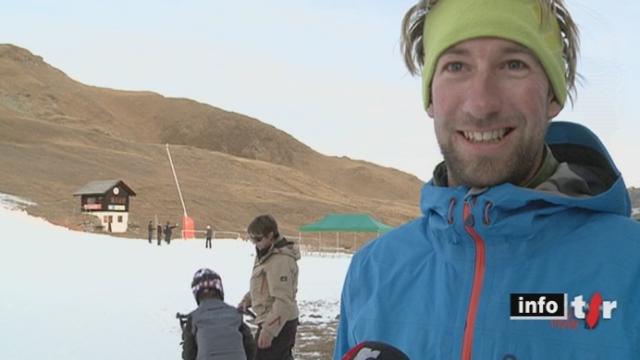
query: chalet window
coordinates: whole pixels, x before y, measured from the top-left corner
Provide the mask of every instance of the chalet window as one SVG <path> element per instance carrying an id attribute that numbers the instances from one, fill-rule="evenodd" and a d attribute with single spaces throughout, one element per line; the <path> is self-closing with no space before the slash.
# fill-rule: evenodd
<path id="1" fill-rule="evenodd" d="M 123 221 L 123 216 L 119 215 L 118 218 L 118 223 L 122 223 Z"/>
<path id="2" fill-rule="evenodd" d="M 96 198 L 94 197 L 87 197 L 86 199 L 86 203 L 89 204 L 95 204 L 96 202 Z"/>
<path id="3" fill-rule="evenodd" d="M 126 197 L 112 197 L 111 199 L 111 203 L 115 204 L 119 204 L 124 205 L 126 204 Z"/>

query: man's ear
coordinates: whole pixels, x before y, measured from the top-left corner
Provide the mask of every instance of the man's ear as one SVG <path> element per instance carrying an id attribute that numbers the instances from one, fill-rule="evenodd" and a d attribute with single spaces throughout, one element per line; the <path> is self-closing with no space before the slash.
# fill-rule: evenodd
<path id="1" fill-rule="evenodd" d="M 547 110 L 547 118 L 549 121 L 554 118 L 559 114 L 562 109 L 562 107 L 553 95 L 549 100 L 549 104 Z"/>
<path id="2" fill-rule="evenodd" d="M 433 104 L 431 101 L 426 110 L 426 111 L 429 117 L 433 118 Z"/>

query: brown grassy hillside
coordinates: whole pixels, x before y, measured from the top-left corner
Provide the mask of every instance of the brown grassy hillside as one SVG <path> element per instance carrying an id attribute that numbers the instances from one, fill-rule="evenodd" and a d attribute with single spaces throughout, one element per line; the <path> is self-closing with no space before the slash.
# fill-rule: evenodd
<path id="1" fill-rule="evenodd" d="M 0 180 L 0 191 L 28 198 L 38 204 L 28 210 L 53 222 L 75 226 L 80 201 L 71 194 L 88 181 L 106 179 L 122 179 L 138 193 L 132 203 L 130 236 L 144 237 L 144 224 L 156 215 L 161 220 L 178 220 L 182 211 L 163 144 L 169 143 L 189 213 L 200 226 L 210 222 L 216 229 L 242 231 L 255 214 L 274 213 L 288 233 L 296 232 L 298 226 L 316 219 L 328 212 L 367 212 L 392 225 L 398 225 L 418 215 L 418 197 L 421 181 L 414 176 L 392 169 L 343 157 L 329 157 L 318 153 L 286 133 L 256 119 L 186 99 L 169 98 L 150 92 L 121 91 L 89 86 L 76 82 L 28 51 L 11 45 L 0 45 L 0 166 L 3 170 Z"/>

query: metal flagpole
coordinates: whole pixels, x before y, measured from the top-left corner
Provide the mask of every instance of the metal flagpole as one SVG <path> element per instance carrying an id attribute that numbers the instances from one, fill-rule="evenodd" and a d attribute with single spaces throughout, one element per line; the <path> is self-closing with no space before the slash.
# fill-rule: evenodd
<path id="1" fill-rule="evenodd" d="M 178 180 L 174 166 L 171 156 L 169 148 L 169 144 L 167 142 L 166 147 L 166 149 L 168 157 L 171 167 L 174 178 L 178 192 L 181 203 L 183 208 L 185 218 L 186 216 L 187 218 L 187 213 L 185 205 L 183 198 Z"/>

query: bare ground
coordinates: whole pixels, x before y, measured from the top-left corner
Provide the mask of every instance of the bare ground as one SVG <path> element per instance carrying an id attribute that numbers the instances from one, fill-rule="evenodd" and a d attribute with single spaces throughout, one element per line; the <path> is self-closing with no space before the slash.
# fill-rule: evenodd
<path id="1" fill-rule="evenodd" d="M 323 360 L 330 359 L 333 353 L 334 348 L 334 344 L 337 326 L 336 320 L 325 323 L 321 323 L 303 322 L 299 325 L 295 352 L 296 352 L 295 358 L 299 360 Z"/>

